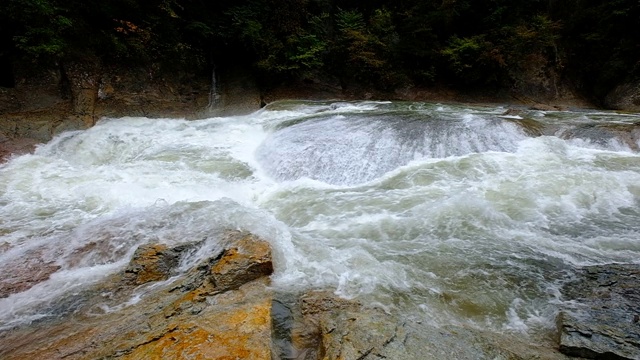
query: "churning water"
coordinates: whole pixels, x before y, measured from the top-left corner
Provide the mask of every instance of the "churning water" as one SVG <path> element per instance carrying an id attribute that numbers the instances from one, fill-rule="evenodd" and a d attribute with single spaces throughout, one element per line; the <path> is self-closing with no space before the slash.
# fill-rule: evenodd
<path id="1" fill-rule="evenodd" d="M 531 334 L 551 328 L 560 298 L 558 288 L 578 265 L 640 261 L 640 157 L 634 150 L 639 144 L 595 131 L 595 124 L 633 125 L 640 116 L 582 112 L 524 112 L 517 116 L 500 116 L 506 109 L 413 103 L 367 102 L 348 103 L 280 102 L 247 116 L 198 120 L 129 118 L 105 119 L 89 130 L 65 133 L 37 149 L 35 154 L 16 157 L 0 167 L 0 282 L 46 265 L 58 269 L 49 279 L 23 291 L 0 299 L 0 328 L 52 315 L 47 306 L 125 267 L 137 245 L 154 242 L 173 244 L 205 240 L 204 257 L 222 248 L 214 236 L 224 228 L 246 229 L 271 241 L 275 256 L 274 287 L 286 292 L 329 286 L 342 296 L 358 298 L 367 303 L 437 323 L 461 323 Z"/>

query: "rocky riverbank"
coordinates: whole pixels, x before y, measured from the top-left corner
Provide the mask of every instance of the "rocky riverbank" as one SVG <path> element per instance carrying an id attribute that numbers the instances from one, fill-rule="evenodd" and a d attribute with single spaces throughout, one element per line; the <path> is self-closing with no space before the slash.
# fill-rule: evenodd
<path id="1" fill-rule="evenodd" d="M 373 359 L 377 358 L 436 359 L 453 354 L 457 359 L 494 358 L 533 358 L 561 359 L 562 355 L 552 350 L 512 341 L 497 335 L 459 327 L 437 328 L 416 322 L 408 323 L 377 309 L 364 307 L 356 302 L 341 299 L 326 291 L 313 291 L 302 295 L 288 305 L 275 300 L 273 291 L 269 286 L 269 276 L 273 270 L 270 247 L 266 242 L 247 233 L 229 231 L 221 241 L 229 244 L 221 254 L 217 254 L 178 274 L 179 263 L 191 252 L 198 251 L 198 242 L 171 248 L 158 244 L 142 245 L 136 252 L 127 268 L 94 287 L 71 296 L 42 310 L 57 315 L 53 318 L 2 331 L 0 335 L 0 356 L 4 359 L 164 359 L 168 358 L 249 359 L 289 358 L 300 359 Z"/>
<path id="2" fill-rule="evenodd" d="M 7 359 L 94 359 L 100 358 L 123 359 L 207 358 L 212 359 L 269 359 L 271 352 L 271 293 L 268 276 L 273 271 L 270 246 L 249 234 L 238 232 L 227 232 L 223 241 L 230 244 L 221 254 L 215 254 L 184 272 L 177 274 L 180 263 L 188 253 L 197 250 L 200 244 L 196 242 L 174 248 L 158 244 L 142 245 L 136 252 L 126 269 L 94 287 L 51 304 L 52 309 L 43 309 L 56 317 L 0 332 L 0 358 Z"/>
<path id="3" fill-rule="evenodd" d="M 565 288 L 567 299 L 576 299 L 575 308 L 563 310 L 558 317 L 560 343 L 532 345 L 511 335 L 494 333 L 462 326 L 437 326 L 414 319 L 410 320 L 355 301 L 342 299 L 326 290 L 309 290 L 300 294 L 277 294 L 269 285 L 274 266 L 269 243 L 246 232 L 226 231 L 219 242 L 226 245 L 223 250 L 185 269 L 184 262 L 189 255 L 201 250 L 202 242 L 196 241 L 170 248 L 162 244 L 148 244 L 138 247 L 127 267 L 96 285 L 47 305 L 41 311 L 55 316 L 0 331 L 0 358 L 7 359 L 302 359 L 306 360 L 329 359 L 568 359 L 567 355 L 593 358 L 638 359 L 638 301 L 640 294 L 637 278 L 640 265 L 616 265 L 585 268 L 579 278 Z M 25 285 L 2 289 L 3 296 L 10 296 L 47 279 L 42 276 Z M 585 311 L 584 316 L 576 316 L 575 309 Z"/>
<path id="4" fill-rule="evenodd" d="M 589 102 L 577 95 L 568 85 L 550 88 L 540 85 L 548 81 L 541 78 L 529 79 L 533 83 L 538 83 L 539 92 L 497 90 L 488 92 L 479 90 L 461 91 L 442 86 L 429 88 L 408 86 L 391 91 L 384 91 L 355 85 L 344 87 L 335 79 L 309 79 L 268 88 L 260 88 L 251 72 L 245 68 L 229 68 L 214 76 L 215 86 L 210 78 L 181 71 L 174 72 L 160 71 L 152 66 L 127 68 L 103 66 L 96 60 L 86 59 L 82 62 L 68 63 L 62 68 L 34 73 L 17 73 L 15 88 L 0 88 L 0 158 L 6 158 L 7 154 L 29 152 L 35 144 L 47 141 L 60 132 L 87 128 L 103 117 L 141 116 L 155 118 L 185 118 L 190 119 L 251 113 L 267 103 L 284 99 L 391 100 L 513 104 L 548 110 L 555 110 L 573 107 L 594 107 Z M 623 104 L 630 103 L 612 98 L 612 102 Z M 630 96 L 626 90 L 621 96 Z"/>
<path id="5" fill-rule="evenodd" d="M 246 233 L 230 231 L 219 242 L 227 245 L 225 250 L 185 269 L 183 259 L 202 248 L 198 240 L 176 247 L 149 243 L 139 247 L 126 268 L 101 283 L 68 296 L 53 304 L 43 305 L 42 312 L 53 315 L 27 325 L 13 326 L 0 332 L 0 359 L 80 359 L 235 358 L 330 359 L 479 359 L 565 359 L 569 357 L 638 359 L 638 267 L 634 265 L 613 265 L 576 270 L 576 281 L 565 288 L 565 305 L 558 317 L 558 342 L 533 345 L 513 335 L 488 332 L 464 326 L 437 326 L 402 317 L 365 304 L 339 298 L 325 289 L 312 289 L 298 294 L 278 294 L 270 286 L 269 277 L 273 270 L 270 247 L 266 242 Z M 211 107 L 211 93 L 208 83 L 189 82 L 186 76 L 182 87 L 175 86 L 177 81 L 132 69 L 132 74 L 112 72 L 98 80 L 77 77 L 78 86 L 71 99 L 59 96 L 55 78 L 3 93 L 3 106 L 12 110 L 2 114 L 0 144 L 6 151 L 1 155 L 31 151 L 38 142 L 46 141 L 57 132 L 85 128 L 101 116 L 200 117 L 255 111 L 261 103 L 302 95 L 319 99 L 378 99 L 384 95 L 353 89 L 347 92 L 331 84 L 312 83 L 274 89 L 261 94 L 249 76 L 240 72 L 225 81 L 227 88 L 219 94 L 221 107 Z M 531 114 L 538 110 L 560 110 L 569 103 L 540 103 L 522 100 L 501 116 L 519 124 L 532 136 L 552 135 L 568 138 L 578 137 L 597 142 L 615 139 L 637 152 L 640 138 L 640 127 L 634 123 L 598 125 L 579 124 L 560 133 L 556 126 L 537 122 Z M 46 281 L 61 269 L 55 262 L 45 261 L 35 251 L 27 254 L 30 261 L 7 265 L 14 271 L 0 282 L 0 298 L 14 296 Z M 497 98 L 465 95 L 443 90 L 408 89 L 388 98 L 436 101 L 460 101 L 472 99 L 492 103 Z M 0 245 L 0 253 L 7 250 L 7 243 Z"/>

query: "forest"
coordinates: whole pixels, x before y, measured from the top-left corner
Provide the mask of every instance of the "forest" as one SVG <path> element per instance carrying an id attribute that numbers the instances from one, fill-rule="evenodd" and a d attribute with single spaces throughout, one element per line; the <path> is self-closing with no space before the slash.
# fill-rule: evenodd
<path id="1" fill-rule="evenodd" d="M 478 88 L 514 86 L 519 74 L 532 64 L 541 64 L 573 82 L 580 92 L 593 99 L 600 99 L 618 83 L 640 76 L 640 2 L 636 0 L 530 0 L 526 1 L 486 0 L 221 0 L 215 1 L 197 0 L 3 0 L 0 5 L 0 87 L 14 86 L 13 70 L 16 66 L 47 67 L 80 58 L 93 57 L 105 64 L 140 64 L 168 70 L 180 68 L 209 74 L 212 67 L 228 64 L 242 64 L 250 67 L 264 85 L 299 79 L 332 77 L 344 86 L 355 83 L 382 89 L 392 89 L 408 84 L 430 86 L 441 84 L 456 87 Z"/>

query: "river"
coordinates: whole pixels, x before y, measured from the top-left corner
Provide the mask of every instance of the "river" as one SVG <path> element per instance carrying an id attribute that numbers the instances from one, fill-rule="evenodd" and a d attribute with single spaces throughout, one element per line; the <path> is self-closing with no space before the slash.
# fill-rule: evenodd
<path id="1" fill-rule="evenodd" d="M 49 279 L 23 291 L 0 299 L 0 329 L 56 315 L 53 304 L 125 267 L 138 245 L 151 242 L 171 245 L 205 239 L 205 248 L 185 261 L 184 268 L 223 247 L 214 240 L 223 228 L 249 230 L 272 243 L 276 268 L 272 280 L 277 291 L 288 293 L 313 288 L 333 288 L 338 295 L 437 324 L 462 324 L 532 336 L 551 333 L 561 297 L 558 288 L 572 277 L 577 266 L 640 261 L 640 155 L 634 150 L 638 145 L 592 131 L 597 124 L 632 125 L 640 120 L 640 115 L 590 111 L 551 112 L 527 110 L 505 116 L 506 107 L 395 102 L 276 102 L 251 115 L 199 120 L 129 118 L 103 119 L 92 129 L 61 134 L 31 154 L 15 157 L 0 167 L 0 280 L 17 272 L 15 264 L 31 258 L 29 268 L 48 264 L 58 269 Z"/>

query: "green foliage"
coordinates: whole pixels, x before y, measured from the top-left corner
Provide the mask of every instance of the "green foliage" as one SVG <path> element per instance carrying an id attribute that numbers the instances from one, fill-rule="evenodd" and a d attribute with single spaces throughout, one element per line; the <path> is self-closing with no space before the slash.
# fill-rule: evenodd
<path id="1" fill-rule="evenodd" d="M 463 74 L 474 67 L 474 65 L 480 57 L 484 50 L 484 36 L 480 35 L 469 38 L 460 38 L 454 35 L 449 41 L 448 46 L 443 49 L 442 53 L 446 58 L 452 71 L 457 74 Z"/>
<path id="2" fill-rule="evenodd" d="M 312 70 L 321 68 L 324 64 L 322 56 L 328 46 L 324 41 L 320 40 L 317 36 L 309 34 L 291 37 L 288 42 L 288 47 L 292 50 L 288 54 L 287 59 L 290 64 L 289 69 L 295 69 Z"/>
<path id="3" fill-rule="evenodd" d="M 17 19 L 21 22 L 20 26 L 20 30 L 13 34 L 13 37 L 16 47 L 33 57 L 57 57 L 62 55 L 70 44 L 67 38 L 67 31 L 74 25 L 73 20 L 67 17 L 65 10 L 49 0 L 26 0 L 22 1 L 14 0 L 7 0 L 0 8 L 4 15 L 11 19 Z"/>
<path id="4" fill-rule="evenodd" d="M 521 55 L 527 52 L 544 52 L 557 47 L 557 42 L 560 37 L 560 32 L 561 26 L 559 22 L 550 20 L 547 15 L 534 15 L 531 19 L 518 25 L 514 30 L 511 39 L 509 37 L 510 45 L 517 49 L 519 54 Z"/>
<path id="5" fill-rule="evenodd" d="M 491 42 L 487 41 L 485 35 L 471 36 L 473 37 L 460 38 L 456 36 L 451 37 L 447 45 L 441 53 L 448 65 L 449 70 L 457 77 L 460 82 L 469 84 L 476 83 L 490 83 L 498 81 L 498 76 L 500 73 L 500 67 L 504 66 L 503 58 L 499 55 L 499 51 Z"/>
<path id="6" fill-rule="evenodd" d="M 338 29 L 343 35 L 352 32 L 359 32 L 364 31 L 366 27 L 363 15 L 355 10 L 347 11 L 340 9 L 339 10 L 335 17 L 335 22 Z"/>
<path id="7" fill-rule="evenodd" d="M 375 9 L 367 23 L 363 14 L 354 10 L 339 10 L 335 16 L 335 26 L 337 30 L 334 39 L 333 51 L 337 56 L 334 61 L 343 60 L 341 66 L 334 68 L 342 79 L 354 79 L 358 81 L 386 88 L 394 86 L 398 79 L 392 65 L 392 48 L 397 42 L 397 36 L 390 12 L 385 9 Z"/>
<path id="8" fill-rule="evenodd" d="M 637 28 L 640 17 L 640 3 L 636 0 L 618 0 L 606 1 L 584 0 L 568 0 L 559 5 L 555 12 L 563 19 L 562 44 L 568 54 L 567 69 L 580 79 L 588 92 L 593 92 L 596 97 L 602 97 L 615 85 L 626 78 L 640 75 L 640 33 Z"/>
<path id="9" fill-rule="evenodd" d="M 164 62 L 189 68 L 241 63 L 251 65 L 270 81 L 324 74 L 339 78 L 345 84 L 354 82 L 388 89 L 410 82 L 421 84 L 443 83 L 463 85 L 506 85 L 510 77 L 534 59 L 574 78 L 584 85 L 585 91 L 594 91 L 600 96 L 631 73 L 640 76 L 640 33 L 636 29 L 640 13 L 640 3 L 636 0 L 579 0 L 514 2 L 507 0 L 368 0 L 219 0 L 215 2 L 200 0 L 109 0 L 3 0 L 0 5 L 0 54 L 6 58 L 48 61 L 89 54 L 100 57 L 104 61 L 153 63 Z"/>

